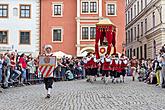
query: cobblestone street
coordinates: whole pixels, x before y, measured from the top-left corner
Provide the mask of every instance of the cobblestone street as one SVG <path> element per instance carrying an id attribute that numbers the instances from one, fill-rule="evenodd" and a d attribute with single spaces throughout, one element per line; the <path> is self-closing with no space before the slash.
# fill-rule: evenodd
<path id="1" fill-rule="evenodd" d="M 99 80 L 92 84 L 88 83 L 84 80 L 80 80 L 67 82 L 54 82 L 52 93 L 50 99 L 45 99 L 46 92 L 43 84 L 39 85 L 35 85 L 22 87 L 12 88 L 4 90 L 3 93 L 0 93 L 0 110 L 165 110 L 165 90 L 159 87 L 155 87 L 155 85 L 149 85 L 142 82 L 137 82 L 139 81 L 132 82 L 130 78 L 127 78 L 126 82 L 121 84 L 113 84 L 109 81 L 108 85 L 104 85 L 102 81 Z"/>

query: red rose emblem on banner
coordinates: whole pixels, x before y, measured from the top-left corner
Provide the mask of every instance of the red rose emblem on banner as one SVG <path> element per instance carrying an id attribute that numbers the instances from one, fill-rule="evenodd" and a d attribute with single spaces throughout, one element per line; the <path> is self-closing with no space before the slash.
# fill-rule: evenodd
<path id="1" fill-rule="evenodd" d="M 103 54 L 107 51 L 106 50 L 105 48 L 100 48 L 100 53 Z"/>

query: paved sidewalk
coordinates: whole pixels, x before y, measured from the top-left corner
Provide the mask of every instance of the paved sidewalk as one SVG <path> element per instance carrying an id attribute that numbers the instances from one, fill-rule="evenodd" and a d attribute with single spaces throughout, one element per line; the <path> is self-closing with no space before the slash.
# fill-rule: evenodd
<path id="1" fill-rule="evenodd" d="M 127 78 L 127 79 L 126 83 L 118 84 L 113 84 L 109 81 L 108 85 L 103 84 L 103 82 L 99 80 L 92 84 L 88 83 L 84 80 L 71 81 L 61 82 L 54 82 L 52 93 L 50 99 L 45 99 L 46 92 L 43 84 L 39 85 L 35 85 L 23 87 L 12 88 L 4 90 L 3 93 L 0 93 L 0 110 L 165 110 L 165 89 L 163 89 L 159 87 L 155 87 L 155 85 L 149 85 L 142 82 L 137 82 L 139 81 L 132 82 L 130 78 Z"/>

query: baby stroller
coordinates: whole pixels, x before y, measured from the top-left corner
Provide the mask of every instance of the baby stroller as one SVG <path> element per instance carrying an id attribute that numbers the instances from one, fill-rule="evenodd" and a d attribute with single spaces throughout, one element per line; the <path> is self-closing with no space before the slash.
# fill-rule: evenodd
<path id="1" fill-rule="evenodd" d="M 145 77 L 145 68 L 140 68 L 138 72 L 139 76 L 138 78 L 139 82 L 144 81 Z"/>
<path id="2" fill-rule="evenodd" d="M 72 70 L 68 70 L 65 72 L 66 80 L 68 80 L 69 81 L 74 79 L 74 76 L 72 72 L 70 71 Z"/>

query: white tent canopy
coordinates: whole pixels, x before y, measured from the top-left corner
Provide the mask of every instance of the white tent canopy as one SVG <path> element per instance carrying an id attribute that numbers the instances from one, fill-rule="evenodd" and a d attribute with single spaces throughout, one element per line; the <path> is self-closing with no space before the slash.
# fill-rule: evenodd
<path id="1" fill-rule="evenodd" d="M 58 58 L 62 58 L 63 56 L 71 58 L 73 56 L 68 54 L 67 54 L 61 51 L 56 51 L 58 52 L 55 52 L 52 54 Z"/>
<path id="2" fill-rule="evenodd" d="M 86 51 L 85 51 L 81 53 L 81 56 L 84 57 L 89 53 Z"/>

